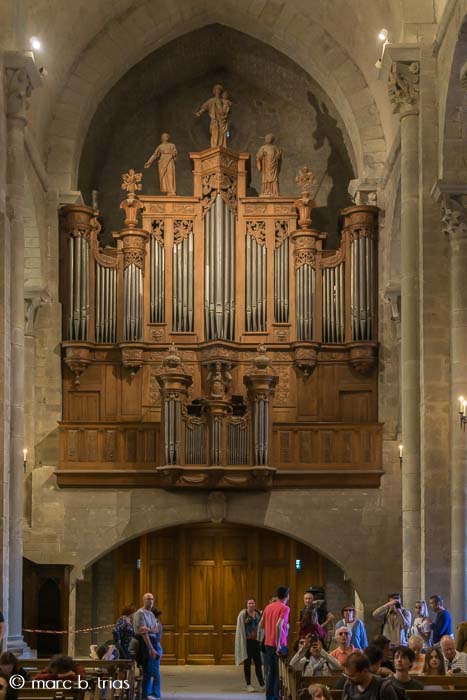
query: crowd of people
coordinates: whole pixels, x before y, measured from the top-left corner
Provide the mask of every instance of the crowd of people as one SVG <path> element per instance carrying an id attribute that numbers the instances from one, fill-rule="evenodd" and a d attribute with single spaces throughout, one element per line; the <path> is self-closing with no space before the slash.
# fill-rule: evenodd
<path id="1" fill-rule="evenodd" d="M 289 651 L 288 640 L 290 626 L 289 589 L 281 586 L 263 611 L 258 609 L 254 598 L 249 598 L 237 619 L 235 646 L 235 658 L 237 665 L 243 664 L 247 692 L 255 692 L 251 679 L 251 665 L 254 664 L 259 690 L 265 690 L 267 700 L 279 700 L 279 657 L 287 658 L 291 668 L 301 672 L 301 676 L 317 679 L 305 690 L 304 699 L 315 700 L 330 698 L 328 690 L 318 679 L 341 671 L 332 688 L 343 689 L 343 700 L 362 698 L 366 700 L 401 700 L 407 690 L 433 688 L 433 676 L 467 674 L 467 620 L 458 626 L 455 641 L 450 613 L 445 609 L 441 595 L 432 595 L 429 600 L 430 616 L 427 603 L 423 600 L 417 601 L 413 614 L 403 606 L 400 593 L 390 594 L 386 602 L 374 610 L 373 618 L 381 624 L 380 633 L 369 640 L 364 622 L 357 617 L 356 608 L 350 604 L 343 607 L 339 621 L 327 609 L 323 589 L 308 589 L 304 595 L 304 603 L 298 624 L 298 638 L 294 649 Z M 429 684 L 424 683 L 424 676 L 430 677 Z"/>
<path id="2" fill-rule="evenodd" d="M 235 662 L 242 665 L 247 692 L 255 692 L 252 682 L 252 664 L 260 691 L 265 691 L 266 700 L 279 700 L 279 658 L 284 657 L 292 669 L 313 680 L 304 691 L 303 700 L 321 700 L 330 698 L 329 689 L 319 682 L 320 677 L 335 675 L 334 688 L 343 690 L 343 700 L 402 700 L 407 690 L 433 688 L 434 676 L 467 674 L 467 621 L 460 623 L 454 640 L 451 617 L 438 594 L 429 598 L 430 615 L 426 601 L 417 601 L 413 614 L 403 606 L 400 593 L 390 594 L 386 602 L 374 610 L 373 618 L 381 624 L 380 633 L 369 640 L 365 624 L 358 618 L 355 606 L 350 604 L 343 607 L 338 621 L 327 609 L 323 588 L 312 588 L 305 592 L 297 626 L 297 641 L 293 649 L 289 650 L 290 612 L 288 587 L 279 587 L 262 612 L 258 607 L 255 599 L 250 596 L 237 618 L 235 641 Z M 92 647 L 92 652 L 97 659 L 135 658 L 143 671 L 141 700 L 160 700 L 161 692 L 162 625 L 160 619 L 161 611 L 154 608 L 154 595 L 146 592 L 139 610 L 129 606 L 124 608 L 113 629 L 113 643 Z M 44 670 L 34 677 L 38 679 L 66 679 L 75 680 L 86 673 L 71 657 L 56 654 Z M 12 675 L 28 676 L 14 655 L 7 651 L 0 655 L 0 700 L 14 700 L 15 694 L 8 682 Z M 424 682 L 424 676 L 429 677 L 428 684 Z"/>

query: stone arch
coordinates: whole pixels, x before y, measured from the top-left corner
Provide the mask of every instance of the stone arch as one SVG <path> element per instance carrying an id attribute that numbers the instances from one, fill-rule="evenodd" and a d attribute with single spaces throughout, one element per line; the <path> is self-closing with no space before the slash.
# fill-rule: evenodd
<path id="1" fill-rule="evenodd" d="M 318 490 L 310 493 L 275 492 L 271 493 L 227 494 L 224 521 L 234 524 L 265 528 L 290 537 L 310 547 L 333 562 L 348 576 L 366 608 L 374 607 L 387 587 L 397 588 L 399 584 L 398 561 L 394 561 L 390 573 L 378 564 L 383 549 L 391 547 L 397 524 L 386 524 L 384 513 L 365 492 L 359 491 L 352 494 L 325 495 Z M 74 578 L 81 578 L 85 569 L 116 547 L 150 531 L 183 525 L 210 521 L 207 494 L 194 492 L 187 494 L 151 490 L 145 491 L 136 490 L 129 492 L 104 492 L 93 494 L 92 505 L 85 494 L 65 494 L 65 501 L 61 498 L 61 506 L 67 514 L 66 525 L 57 543 L 57 560 L 74 566 Z M 34 532 L 30 530 L 25 543 L 25 555 L 40 562 L 36 555 L 43 556 L 36 542 Z M 366 532 L 359 557 L 355 557 L 355 544 L 351 542 L 355 532 L 362 530 Z M 348 507 L 349 497 L 352 501 L 351 514 L 346 516 L 345 528 L 340 524 L 339 513 L 344 498 Z M 51 491 L 42 505 L 53 509 L 59 495 Z M 85 513 L 88 537 L 83 538 L 80 529 Z M 50 472 L 47 467 L 39 476 L 46 484 Z M 324 496 L 328 505 L 323 511 Z M 301 512 L 300 520 L 295 516 Z"/>
<path id="2" fill-rule="evenodd" d="M 464 184 L 467 180 L 467 137 L 465 125 L 467 121 L 467 2 L 463 2 L 462 12 L 460 6 L 451 23 L 438 58 L 438 62 L 440 66 L 439 87 L 440 91 L 439 137 L 439 178 L 449 183 L 455 183 Z"/>
<path id="3" fill-rule="evenodd" d="M 311 17 L 298 7 L 293 14 L 274 12 L 270 1 L 272 17 L 262 14 L 263 20 L 256 15 L 253 6 L 245 7 L 243 2 L 236 3 L 235 10 L 230 11 L 227 3 L 216 3 L 206 0 L 202 9 L 196 4 L 188 6 L 180 0 L 174 1 L 168 20 L 161 22 L 148 2 L 139 3 L 120 16 L 108 21 L 104 28 L 92 39 L 70 71 L 65 87 L 58 97 L 56 110 L 49 134 L 48 171 L 53 185 L 60 189 L 76 188 L 79 160 L 85 136 L 98 102 L 126 71 L 150 53 L 170 40 L 193 30 L 215 22 L 237 29 L 274 47 L 296 62 L 325 90 L 341 116 L 354 148 L 358 177 L 378 181 L 386 154 L 386 143 L 376 102 L 365 76 L 351 56 L 324 27 L 325 7 Z"/>

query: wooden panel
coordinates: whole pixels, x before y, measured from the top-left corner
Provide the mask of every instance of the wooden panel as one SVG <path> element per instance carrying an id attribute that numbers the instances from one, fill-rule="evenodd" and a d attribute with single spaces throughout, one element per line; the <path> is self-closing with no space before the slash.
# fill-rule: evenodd
<path id="1" fill-rule="evenodd" d="M 96 421 L 100 419 L 99 410 L 99 392 L 73 392 L 69 398 L 69 412 L 68 419 L 71 421 Z"/>
<path id="2" fill-rule="evenodd" d="M 214 624 L 214 612 L 213 608 L 214 594 L 214 569 L 215 563 L 213 561 L 194 564 L 192 563 L 189 570 L 190 582 L 189 614 L 188 621 L 191 626 L 208 626 L 212 627 Z"/>
<path id="3" fill-rule="evenodd" d="M 236 618 L 247 597 L 255 596 L 259 607 L 264 607 L 280 585 L 291 585 L 291 622 L 296 619 L 302 600 L 302 594 L 308 585 L 323 585 L 323 561 L 319 554 L 288 538 L 265 530 L 233 525 L 209 525 L 203 524 L 151 533 L 120 548 L 115 554 L 119 572 L 116 582 L 118 606 L 130 602 L 129 597 L 136 589 L 141 579 L 139 595 L 150 589 L 155 595 L 157 607 L 163 610 L 165 661 L 169 663 L 233 663 Z M 294 560 L 301 558 L 302 570 L 296 573 Z M 141 578 L 135 565 L 138 555 L 141 559 Z"/>
<path id="4" fill-rule="evenodd" d="M 143 423 L 125 425 L 119 424 L 107 424 L 76 422 L 61 422 L 59 431 L 61 463 L 65 468 L 97 471 L 102 470 L 109 470 L 109 464 L 118 469 L 153 468 L 158 465 L 159 424 Z"/>
<path id="5" fill-rule="evenodd" d="M 339 397 L 340 401 L 341 413 L 340 417 L 342 421 L 361 422 L 368 422 L 370 419 L 370 406 L 371 396 L 369 391 L 356 390 L 358 391 L 340 391 Z"/>
<path id="6" fill-rule="evenodd" d="M 366 423 L 355 424 L 337 423 L 297 423 L 290 425 L 277 423 L 273 425 L 273 460 L 273 466 L 278 467 L 286 473 L 287 469 L 295 470 L 322 470 L 330 474 L 334 471 L 341 473 L 351 470 L 360 470 L 381 472 L 381 456 L 382 424 Z"/>
<path id="7" fill-rule="evenodd" d="M 115 571 L 118 572 L 115 600 L 115 620 L 120 616 L 122 608 L 128 605 L 133 605 L 137 608 L 141 606 L 140 599 L 140 569 L 137 567 L 140 562 L 140 541 L 139 538 L 126 543 L 114 551 L 114 563 Z"/>

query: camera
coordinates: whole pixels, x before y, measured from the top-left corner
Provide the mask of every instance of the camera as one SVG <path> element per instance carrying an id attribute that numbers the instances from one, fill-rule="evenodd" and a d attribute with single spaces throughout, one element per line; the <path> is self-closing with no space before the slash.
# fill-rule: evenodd
<path id="1" fill-rule="evenodd" d="M 400 602 L 396 602 L 394 606 L 397 609 L 401 609 L 401 604 Z"/>

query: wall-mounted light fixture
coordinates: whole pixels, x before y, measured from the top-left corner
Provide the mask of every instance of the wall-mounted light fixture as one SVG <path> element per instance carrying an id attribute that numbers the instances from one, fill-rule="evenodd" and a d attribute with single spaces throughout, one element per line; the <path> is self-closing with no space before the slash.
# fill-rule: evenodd
<path id="1" fill-rule="evenodd" d="M 400 443 L 398 447 L 399 451 L 399 458 L 400 466 L 402 469 L 403 461 L 403 445 L 401 444 Z"/>
<path id="2" fill-rule="evenodd" d="M 36 51 L 40 51 L 42 47 L 41 41 L 36 37 L 32 36 L 29 41 L 30 41 L 30 45 L 33 50 Z"/>
<path id="3" fill-rule="evenodd" d="M 380 58 L 376 61 L 375 66 L 378 70 L 381 69 L 382 65 L 382 60 L 384 53 L 385 48 L 387 43 L 388 43 L 388 38 L 389 34 L 387 29 L 383 28 L 378 32 L 378 37 L 379 41 L 383 42 L 382 50 Z"/>
<path id="4" fill-rule="evenodd" d="M 23 451 L 23 465 L 25 471 L 27 467 L 27 448 L 24 448 Z"/>

